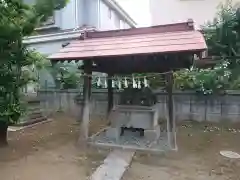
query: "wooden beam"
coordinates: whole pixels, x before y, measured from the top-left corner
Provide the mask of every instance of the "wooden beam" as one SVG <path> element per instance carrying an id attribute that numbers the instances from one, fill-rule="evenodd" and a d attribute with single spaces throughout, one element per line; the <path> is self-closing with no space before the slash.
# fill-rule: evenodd
<path id="1" fill-rule="evenodd" d="M 111 78 L 113 77 L 112 74 L 108 74 L 108 82 L 107 80 L 108 88 L 108 114 L 109 114 L 113 107 L 113 99 L 114 101 L 113 96 L 113 92 L 112 83 L 112 79 Z"/>
<path id="2" fill-rule="evenodd" d="M 176 139 L 175 120 L 174 104 L 173 93 L 173 72 L 171 72 L 167 74 L 167 90 L 168 94 L 167 96 L 168 114 L 168 120 L 167 124 L 168 128 L 168 136 L 169 144 L 171 148 L 176 148 Z"/>
<path id="3" fill-rule="evenodd" d="M 89 123 L 90 119 L 90 108 L 91 90 L 91 77 L 89 76 L 84 76 L 83 96 L 84 100 L 83 106 L 82 117 L 81 130 L 80 135 L 80 139 L 85 140 L 89 139 L 88 138 Z M 92 65 L 92 61 L 91 61 L 87 60 L 89 61 L 84 61 L 84 74 L 88 75 L 92 75 L 92 68 L 91 70 Z"/>
<path id="4" fill-rule="evenodd" d="M 167 86 L 168 96 L 168 113 L 170 125 L 170 130 L 172 130 L 173 124 L 173 89 L 172 91 L 173 85 L 173 74 L 172 72 L 168 74 L 167 75 L 167 82 L 168 86 L 167 84 L 168 88 Z"/>

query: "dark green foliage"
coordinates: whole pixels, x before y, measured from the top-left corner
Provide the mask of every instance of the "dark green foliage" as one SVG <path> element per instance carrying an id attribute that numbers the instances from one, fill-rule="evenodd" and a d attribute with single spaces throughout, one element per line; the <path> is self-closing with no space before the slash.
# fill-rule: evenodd
<path id="1" fill-rule="evenodd" d="M 190 70 L 187 69 L 176 72 L 174 76 L 175 78 L 175 88 L 185 90 L 194 90 L 201 93 L 205 94 L 220 93 L 227 89 L 239 89 L 240 87 L 239 73 L 240 67 L 240 29 L 240 9 L 233 6 L 229 1 L 224 5 L 222 5 L 215 19 L 203 28 L 204 35 L 207 43 L 209 52 L 208 51 L 209 56 L 213 57 L 217 57 L 223 60 L 213 68 L 203 69 L 199 69 L 193 68 Z"/>
<path id="2" fill-rule="evenodd" d="M 54 11 L 52 11 L 53 9 L 57 10 L 61 9 L 65 6 L 68 1 L 69 0 L 37 0 L 36 5 L 34 5 L 35 12 L 39 18 L 40 17 L 41 17 L 41 21 L 43 21 L 47 20 L 48 17 L 52 16 Z"/>
<path id="3" fill-rule="evenodd" d="M 239 56 L 240 54 L 240 16 L 239 14 L 240 10 L 229 2 L 228 2 L 224 5 L 222 5 L 216 17 L 213 21 L 203 28 L 204 33 L 205 37 L 209 50 L 209 55 L 212 56 L 219 56 L 228 57 Z M 235 63 L 234 61 L 233 64 Z"/>
<path id="4" fill-rule="evenodd" d="M 67 66 L 66 65 L 62 66 L 55 66 L 55 67 L 52 71 L 52 73 L 55 78 L 56 86 L 57 84 L 58 88 L 65 89 L 76 89 L 78 85 L 79 83 L 80 85 L 80 72 L 77 71 L 79 70 L 75 70 L 74 67 L 70 66 L 71 65 Z"/>
<path id="5" fill-rule="evenodd" d="M 218 65 L 217 65 L 212 69 L 197 69 L 193 68 L 189 70 L 188 69 L 184 69 L 174 73 L 174 81 L 175 89 L 184 90 L 194 90 L 197 92 L 205 94 L 220 93 L 222 93 L 224 90 L 229 88 L 230 84 L 229 84 L 231 76 L 231 72 L 228 67 L 228 62 L 224 61 L 224 62 Z"/>
<path id="6" fill-rule="evenodd" d="M 31 6 L 25 4 L 20 0 L 1 0 L 0 3 L 0 102 L 0 121 L 4 121 L 8 124 L 17 122 L 20 116 L 22 111 L 22 107 L 20 101 L 20 89 L 31 80 L 24 75 L 23 67 L 33 64 L 36 60 L 36 55 L 33 51 L 29 51 L 22 42 L 23 38 L 24 37 L 32 34 L 39 23 L 45 20 L 49 16 L 53 13 L 54 9 L 59 9 L 65 5 L 65 1 L 61 0 L 39 0 L 35 5 Z"/>

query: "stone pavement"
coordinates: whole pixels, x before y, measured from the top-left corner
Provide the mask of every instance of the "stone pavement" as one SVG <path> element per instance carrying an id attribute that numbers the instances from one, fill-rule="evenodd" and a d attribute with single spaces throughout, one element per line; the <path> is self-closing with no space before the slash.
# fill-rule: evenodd
<path id="1" fill-rule="evenodd" d="M 109 154 L 102 165 L 98 167 L 96 171 L 91 175 L 90 180 L 120 180 L 122 177 L 126 169 L 127 169 L 131 162 L 134 154 L 135 153 L 134 151 L 120 150 L 114 150 Z"/>

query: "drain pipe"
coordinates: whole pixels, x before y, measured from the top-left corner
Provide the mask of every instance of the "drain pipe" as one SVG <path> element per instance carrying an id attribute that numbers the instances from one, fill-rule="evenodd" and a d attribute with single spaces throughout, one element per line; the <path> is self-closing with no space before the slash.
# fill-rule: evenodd
<path id="1" fill-rule="evenodd" d="M 79 16 L 78 11 L 78 3 L 79 5 L 78 0 L 75 0 L 75 24 L 76 26 L 74 30 L 77 30 L 79 27 L 79 23 L 78 14 Z"/>
<path id="2" fill-rule="evenodd" d="M 98 22 L 97 26 L 98 24 L 98 29 L 100 29 L 101 25 L 101 11 L 100 4 L 100 0 L 98 0 Z"/>

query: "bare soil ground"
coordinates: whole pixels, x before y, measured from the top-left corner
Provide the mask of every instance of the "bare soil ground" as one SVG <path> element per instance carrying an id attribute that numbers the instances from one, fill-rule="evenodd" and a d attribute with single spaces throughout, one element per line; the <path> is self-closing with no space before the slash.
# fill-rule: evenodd
<path id="1" fill-rule="evenodd" d="M 79 132 L 79 124 L 73 119 L 61 114 L 53 117 L 53 121 L 28 128 L 18 131 L 9 133 L 9 146 L 5 148 L 0 148 L 0 180 L 66 180 L 84 180 L 100 165 L 108 153 L 108 150 L 101 150 L 94 148 L 84 148 L 77 143 Z M 225 158 L 218 153 L 222 150 L 230 150 L 240 153 L 240 125 L 227 126 L 229 125 L 203 124 L 188 122 L 178 126 L 177 141 L 179 150 L 176 152 L 168 152 L 156 155 L 137 153 L 130 167 L 123 177 L 123 180 L 219 180 L 240 180 L 240 160 L 234 160 Z M 92 120 L 90 124 L 90 135 L 95 133 L 106 125 L 103 120 Z"/>
<path id="2" fill-rule="evenodd" d="M 179 150 L 176 152 L 169 152 L 155 155 L 137 153 L 130 167 L 123 177 L 123 180 L 240 180 L 240 159 L 230 159 L 223 157 L 218 153 L 222 150 L 229 150 L 240 153 L 240 134 L 239 125 L 234 125 L 230 126 L 226 125 L 206 124 L 201 124 L 189 122 L 178 126 L 177 141 Z"/>
<path id="3" fill-rule="evenodd" d="M 67 179 L 72 180 L 82 180 L 87 178 L 102 162 L 108 153 L 106 150 L 100 150 L 87 147 L 84 148 L 80 145 L 77 142 L 79 134 L 79 124 L 73 119 L 60 113 L 59 115 L 55 116 L 51 122 L 38 125 L 18 131 L 9 133 L 9 143 L 8 147 L 0 149 L 0 179 L 3 180 L 65 180 Z M 92 121 L 90 131 L 91 134 L 96 133 L 103 124 L 99 121 Z"/>

